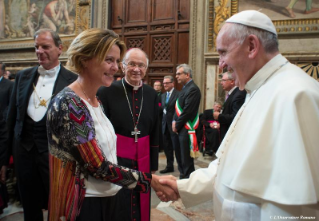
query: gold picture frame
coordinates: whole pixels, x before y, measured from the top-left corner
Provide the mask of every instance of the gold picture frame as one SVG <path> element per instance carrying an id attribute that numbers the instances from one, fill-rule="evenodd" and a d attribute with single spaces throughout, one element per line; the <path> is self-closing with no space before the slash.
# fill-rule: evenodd
<path id="1" fill-rule="evenodd" d="M 291 35 L 291 37 L 302 34 L 319 34 L 319 11 L 305 16 L 303 16 L 308 18 L 298 18 L 302 13 L 304 9 L 299 9 L 296 14 L 296 18 L 290 18 L 286 8 L 283 5 L 289 4 L 290 0 L 278 0 L 271 2 L 273 0 L 210 0 L 208 4 L 209 4 L 209 9 L 208 14 L 209 20 L 208 27 L 209 31 L 208 36 L 208 51 L 215 51 L 216 37 L 220 28 L 224 21 L 241 10 L 240 4 L 244 2 L 248 2 L 249 3 L 254 2 L 254 4 L 248 4 L 243 10 L 253 9 L 262 11 L 269 16 L 272 20 L 276 28 L 277 32 L 279 36 L 286 35 Z M 263 10 L 262 6 L 273 3 L 281 4 L 282 5 L 277 7 L 273 14 L 279 15 L 274 20 L 272 16 L 267 14 L 271 9 L 268 8 Z M 300 4 L 305 4 L 304 1 L 300 1 Z M 318 2 L 314 2 L 319 6 L 319 1 L 315 0 Z M 280 17 L 280 13 L 282 16 Z"/>
<path id="2" fill-rule="evenodd" d="M 3 23 L 0 26 L 0 31 L 2 34 L 0 37 L 0 50 L 11 50 L 33 48 L 34 46 L 33 36 L 34 32 L 41 28 L 49 28 L 54 30 L 59 34 L 66 49 L 74 37 L 84 30 L 89 28 L 90 16 L 90 4 L 80 4 L 84 1 L 76 0 L 60 0 L 56 1 L 52 0 L 46 0 L 42 1 L 34 0 L 21 1 L 9 0 L 0 0 L 0 17 L 5 19 L 0 19 Z"/>

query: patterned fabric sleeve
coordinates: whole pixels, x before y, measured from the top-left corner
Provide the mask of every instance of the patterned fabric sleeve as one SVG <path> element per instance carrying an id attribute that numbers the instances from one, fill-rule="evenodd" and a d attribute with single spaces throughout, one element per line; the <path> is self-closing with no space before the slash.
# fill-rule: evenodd
<path id="1" fill-rule="evenodd" d="M 89 174 L 97 179 L 99 179 L 119 185 L 125 188 L 134 189 L 135 191 L 146 192 L 149 190 L 151 181 L 151 174 L 145 173 L 122 167 L 112 163 L 106 159 L 95 138 L 95 133 L 93 121 L 88 109 L 78 96 L 76 96 L 73 91 L 68 91 L 66 90 L 64 95 L 59 96 L 59 93 L 53 101 L 52 107 L 48 113 L 51 127 L 50 131 L 54 140 L 58 143 L 58 148 L 54 151 L 50 150 L 50 153 L 63 160 L 74 160 L 80 163 L 81 171 L 86 177 Z"/>

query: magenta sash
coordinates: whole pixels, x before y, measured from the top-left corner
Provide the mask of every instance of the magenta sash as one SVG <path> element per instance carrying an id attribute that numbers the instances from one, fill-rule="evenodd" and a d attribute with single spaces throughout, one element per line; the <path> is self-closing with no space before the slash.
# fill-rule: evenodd
<path id="1" fill-rule="evenodd" d="M 137 161 L 138 165 L 138 170 L 144 172 L 150 173 L 150 149 L 149 136 L 141 137 L 143 138 L 138 138 L 138 142 L 135 142 L 135 139 L 117 134 L 117 155 L 118 157 L 131 159 Z M 147 193 L 140 194 L 141 221 L 149 221 L 150 213 L 150 191 Z"/>

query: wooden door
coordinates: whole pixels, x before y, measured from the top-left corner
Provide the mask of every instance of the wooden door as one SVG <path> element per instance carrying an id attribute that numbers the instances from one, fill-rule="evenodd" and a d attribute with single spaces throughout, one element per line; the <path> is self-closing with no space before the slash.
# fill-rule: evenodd
<path id="1" fill-rule="evenodd" d="M 111 0 L 110 25 L 111 29 L 118 33 L 126 44 L 128 48 L 140 48 L 146 52 L 149 58 L 149 66 L 145 81 L 151 85 L 157 80 L 162 81 L 165 75 L 171 75 L 175 77 L 176 68 L 178 64 L 188 63 L 189 43 L 190 0 Z M 175 83 L 176 88 L 180 90 L 182 86 Z"/>

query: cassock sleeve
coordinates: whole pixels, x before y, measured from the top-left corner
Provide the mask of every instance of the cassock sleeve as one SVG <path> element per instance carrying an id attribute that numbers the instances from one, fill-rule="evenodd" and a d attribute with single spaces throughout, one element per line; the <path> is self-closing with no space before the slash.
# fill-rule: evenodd
<path id="1" fill-rule="evenodd" d="M 185 207 L 191 207 L 205 202 L 213 199 L 214 184 L 215 178 L 217 171 L 217 165 L 218 159 L 211 162 L 208 168 L 202 168 L 197 170 L 192 173 L 188 179 L 177 180 L 177 185 L 179 193 Z"/>
<path id="2" fill-rule="evenodd" d="M 50 150 L 55 145 L 54 142 L 58 142 L 60 149 L 65 149 L 72 155 L 71 158 L 73 158 L 93 177 L 119 185 L 125 188 L 134 189 L 135 191 L 146 192 L 149 190 L 151 181 L 151 174 L 145 173 L 127 168 L 114 164 L 106 159 L 95 137 L 94 125 L 89 115 L 89 111 L 81 104 L 77 103 L 75 98 L 68 100 L 62 98 L 61 100 L 55 99 L 50 105 L 48 112 L 47 125 Z M 49 150 L 51 155 L 55 153 L 55 157 L 60 158 L 64 157 L 61 152 Z"/>

